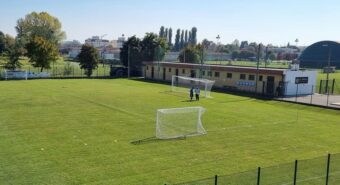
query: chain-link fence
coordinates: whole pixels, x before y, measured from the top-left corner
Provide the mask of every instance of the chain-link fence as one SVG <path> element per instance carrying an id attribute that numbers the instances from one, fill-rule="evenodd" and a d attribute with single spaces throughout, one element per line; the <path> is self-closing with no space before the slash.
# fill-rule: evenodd
<path id="1" fill-rule="evenodd" d="M 299 103 L 316 105 L 321 106 L 337 108 L 340 108 L 340 82 L 335 79 L 330 79 L 332 80 L 321 80 L 315 86 L 311 85 L 300 84 L 296 84 L 294 88 L 290 88 L 290 89 L 294 89 L 295 92 L 290 92 L 288 93 L 286 92 L 289 87 L 284 87 L 282 95 L 275 98 L 280 100 Z"/>
<path id="2" fill-rule="evenodd" d="M 297 160 L 293 162 L 270 167 L 256 169 L 240 173 L 222 176 L 215 175 L 214 177 L 187 182 L 176 184 L 179 185 L 336 185 L 340 184 L 340 154 L 329 154 L 325 156 L 312 159 L 304 160 Z"/>
<path id="3" fill-rule="evenodd" d="M 23 66 L 21 70 L 26 70 L 28 74 L 28 78 L 78 78 L 87 77 L 84 70 L 80 68 L 79 64 L 67 63 L 65 65 L 61 66 L 53 66 L 49 69 L 44 69 L 43 72 L 46 75 L 42 76 L 40 74 L 42 73 L 40 68 L 28 66 Z M 92 71 L 91 77 L 96 78 L 105 77 L 109 77 L 110 75 L 110 69 L 111 69 L 110 65 L 104 64 L 99 64 L 97 68 Z M 0 77 L 4 78 L 5 73 L 4 72 L 5 68 L 0 68 Z"/>

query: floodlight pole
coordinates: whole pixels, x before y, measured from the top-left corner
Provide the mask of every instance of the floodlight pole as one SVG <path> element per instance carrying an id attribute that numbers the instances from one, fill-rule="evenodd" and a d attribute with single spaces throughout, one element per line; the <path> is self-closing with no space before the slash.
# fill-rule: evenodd
<path id="1" fill-rule="evenodd" d="M 130 79 L 130 45 L 128 45 L 128 58 L 127 56 L 128 64 L 128 79 Z"/>
<path id="2" fill-rule="evenodd" d="M 257 62 L 256 77 L 256 82 L 255 89 L 255 93 L 257 93 L 258 83 L 259 74 L 259 70 L 260 56 L 261 45 L 259 43 L 258 47 L 257 58 Z"/>
<path id="3" fill-rule="evenodd" d="M 328 83 L 329 85 L 329 80 L 330 66 L 331 55 L 332 53 L 331 47 L 329 47 L 328 60 L 327 78 L 326 76 L 327 80 L 326 78 L 327 84 L 326 83 L 327 90 L 327 107 L 329 103 L 329 93 L 330 95 L 329 91 L 329 87 Z"/>
<path id="4" fill-rule="evenodd" d="M 201 62 L 200 71 L 199 78 L 202 78 L 203 64 L 203 59 L 204 51 L 204 47 L 202 43 L 201 48 L 202 46 L 201 51 Z"/>

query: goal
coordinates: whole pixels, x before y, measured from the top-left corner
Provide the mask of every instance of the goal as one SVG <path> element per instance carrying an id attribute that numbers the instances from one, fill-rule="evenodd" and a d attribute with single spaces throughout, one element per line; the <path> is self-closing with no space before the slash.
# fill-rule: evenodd
<path id="1" fill-rule="evenodd" d="M 187 107 L 183 108 L 161 109 L 157 109 L 156 132 L 156 138 L 161 139 L 170 139 L 184 137 L 201 135 L 206 133 L 205 129 L 204 129 L 202 124 L 201 117 L 205 110 L 203 107 Z"/>
<path id="2" fill-rule="evenodd" d="M 192 87 L 196 88 L 198 87 L 203 93 L 201 94 L 205 97 L 211 97 L 210 94 L 212 88 L 215 82 L 211 80 L 199 78 L 194 78 L 182 76 L 177 76 L 173 75 L 172 78 L 172 91 L 175 92 L 184 92 L 189 93 L 189 92 Z"/>
<path id="3" fill-rule="evenodd" d="M 5 80 L 14 79 L 23 79 L 27 80 L 28 76 L 28 74 L 26 70 L 4 70 L 3 78 L 4 76 Z"/>

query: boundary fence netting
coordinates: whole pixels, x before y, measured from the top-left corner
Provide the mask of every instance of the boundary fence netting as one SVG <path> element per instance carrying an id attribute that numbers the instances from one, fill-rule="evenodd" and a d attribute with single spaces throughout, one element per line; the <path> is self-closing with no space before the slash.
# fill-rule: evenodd
<path id="1" fill-rule="evenodd" d="M 212 177 L 188 182 L 180 183 L 175 185 L 340 185 L 340 154 L 328 154 L 328 155 L 311 159 L 303 160 L 297 160 L 294 162 L 263 168 L 260 167 L 256 169 L 244 172 L 228 175 L 221 176 L 217 175 Z"/>

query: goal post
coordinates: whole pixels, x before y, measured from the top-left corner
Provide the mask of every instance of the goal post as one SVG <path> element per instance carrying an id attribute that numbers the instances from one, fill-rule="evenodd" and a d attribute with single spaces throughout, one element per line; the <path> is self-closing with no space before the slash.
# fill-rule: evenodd
<path id="1" fill-rule="evenodd" d="M 192 87 L 195 88 L 199 88 L 203 93 L 204 97 L 211 97 L 211 90 L 215 82 L 215 81 L 210 80 L 201 78 L 194 78 L 182 76 L 178 76 L 174 75 L 172 77 L 172 91 L 175 92 L 182 92 L 189 93 L 189 91 Z"/>
<path id="2" fill-rule="evenodd" d="M 206 132 L 202 124 L 201 117 L 206 110 L 202 107 L 186 107 L 184 108 L 158 109 L 156 119 L 156 138 L 161 139 L 171 139 L 185 137 L 201 135 L 206 134 Z"/>
<path id="3" fill-rule="evenodd" d="M 27 80 L 28 78 L 28 72 L 25 70 L 4 70 L 4 75 L 3 73 L 5 80 L 14 79 L 22 79 Z"/>

